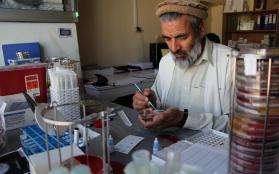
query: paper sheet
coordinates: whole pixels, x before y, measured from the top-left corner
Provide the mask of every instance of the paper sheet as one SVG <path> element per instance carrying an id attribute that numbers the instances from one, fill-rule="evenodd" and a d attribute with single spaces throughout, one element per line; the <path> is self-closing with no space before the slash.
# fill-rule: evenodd
<path id="1" fill-rule="evenodd" d="M 190 147 L 181 153 L 181 162 L 189 165 L 198 167 L 199 168 L 203 171 L 203 174 L 223 174 L 228 173 L 228 164 L 229 152 L 227 151 L 198 144 L 195 144 Z"/>
<path id="2" fill-rule="evenodd" d="M 141 142 L 144 138 L 142 137 L 131 135 L 130 135 L 126 137 L 116 144 L 115 147 L 116 151 L 126 154 L 129 154 L 130 151 Z"/>
<path id="3" fill-rule="evenodd" d="M 249 76 L 252 75 L 250 76 L 256 75 L 257 71 L 257 58 L 259 57 L 253 54 L 246 54 L 244 58 L 244 67 L 245 75 Z"/>

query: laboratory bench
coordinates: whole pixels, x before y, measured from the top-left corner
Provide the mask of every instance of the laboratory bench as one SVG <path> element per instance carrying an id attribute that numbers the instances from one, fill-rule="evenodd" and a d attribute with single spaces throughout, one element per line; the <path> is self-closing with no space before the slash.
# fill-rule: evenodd
<path id="1" fill-rule="evenodd" d="M 116 110 L 123 110 L 132 123 L 133 125 L 130 127 L 126 126 L 122 120 L 118 115 L 114 117 L 110 122 L 110 133 L 114 140 L 114 144 L 118 143 L 122 139 L 129 135 L 134 135 L 144 137 L 144 140 L 137 145 L 128 155 L 118 152 L 111 153 L 111 160 L 119 162 L 123 164 L 124 166 L 131 161 L 131 154 L 135 151 L 141 149 L 146 149 L 152 152 L 153 142 L 156 136 L 160 143 L 161 148 L 166 147 L 178 141 L 178 140 L 182 140 L 193 135 L 200 131 L 195 131 L 184 129 L 174 128 L 176 129 L 165 131 L 152 131 L 144 129 L 138 120 L 138 112 L 130 108 L 122 106 L 117 104 L 111 103 L 103 103 L 103 107 L 109 106 L 110 107 L 116 108 Z M 20 137 L 21 133 L 20 129 L 14 129 L 16 130 L 6 131 L 6 143 L 5 148 L 0 151 L 0 155 L 6 154 L 6 153 L 17 150 L 21 147 Z M 101 135 L 88 142 L 89 144 L 88 153 L 92 155 L 102 156 Z M 101 129 L 97 128 L 91 127 L 91 129 L 101 134 Z M 100 108 L 100 104 L 98 107 Z"/>

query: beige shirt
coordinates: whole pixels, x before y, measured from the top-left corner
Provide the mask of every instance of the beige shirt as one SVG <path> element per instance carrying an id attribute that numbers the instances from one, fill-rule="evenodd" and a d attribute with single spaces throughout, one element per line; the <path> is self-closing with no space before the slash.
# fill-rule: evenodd
<path id="1" fill-rule="evenodd" d="M 200 58 L 199 58 L 195 64 L 187 68 L 183 69 L 181 68 L 177 65 L 175 65 L 174 69 L 174 73 L 172 81 L 168 95 L 166 103 L 166 108 L 173 107 L 177 107 L 182 110 L 186 108 L 190 110 L 203 110 L 204 96 L 205 74 L 208 67 L 209 62 L 207 57 L 203 56 L 205 55 L 204 52 Z M 203 51 L 206 52 L 208 48 L 208 47 Z"/>
<path id="2" fill-rule="evenodd" d="M 165 88 L 161 86 L 163 78 L 158 75 L 152 88 L 155 92 L 157 96 L 158 100 L 157 104 L 161 105 L 164 109 L 174 107 L 179 108 L 182 112 L 185 108 L 189 110 L 189 115 L 184 127 L 192 129 L 197 130 L 208 128 L 212 128 L 218 130 L 225 130 L 227 125 L 228 119 L 228 108 L 227 110 L 219 112 L 223 114 L 217 115 L 213 112 L 208 112 L 207 107 L 208 109 L 208 101 L 207 97 L 211 95 L 216 95 L 212 98 L 219 98 L 219 96 L 226 97 L 225 104 L 223 105 L 228 105 L 229 99 L 229 93 L 224 95 L 217 92 L 217 94 L 206 94 L 208 90 L 205 88 L 209 81 L 211 83 L 224 83 L 224 81 L 215 81 L 216 78 L 207 77 L 210 75 L 208 70 L 209 66 L 212 66 L 213 60 L 212 54 L 213 48 L 213 43 L 207 40 L 205 46 L 205 48 L 201 56 L 195 63 L 195 64 L 187 68 L 183 69 L 176 65 L 174 59 L 174 68 L 169 89 L 167 93 L 166 98 L 162 101 L 162 93 Z M 216 74 L 212 72 L 212 76 L 216 76 Z M 223 93 L 222 91 L 219 92 Z"/>

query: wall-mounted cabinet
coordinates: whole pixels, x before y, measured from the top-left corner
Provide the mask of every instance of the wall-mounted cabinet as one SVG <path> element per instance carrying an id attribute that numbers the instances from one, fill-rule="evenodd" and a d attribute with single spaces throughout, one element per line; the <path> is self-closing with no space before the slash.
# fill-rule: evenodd
<path id="1" fill-rule="evenodd" d="M 76 0 L 0 0 L 0 22 L 31 22 L 54 23 L 66 23 L 77 22 L 78 16 L 77 8 L 77 4 Z"/>

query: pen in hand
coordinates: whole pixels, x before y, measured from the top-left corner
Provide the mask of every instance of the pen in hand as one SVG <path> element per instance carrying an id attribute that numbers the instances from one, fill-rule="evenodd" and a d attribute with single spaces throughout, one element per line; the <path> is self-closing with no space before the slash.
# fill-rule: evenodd
<path id="1" fill-rule="evenodd" d="M 141 90 L 137 84 L 133 83 L 133 84 L 142 95 L 144 95 L 143 91 Z M 148 102 L 149 106 L 150 106 L 155 110 L 157 110 L 155 106 L 154 106 L 150 100 Z"/>

